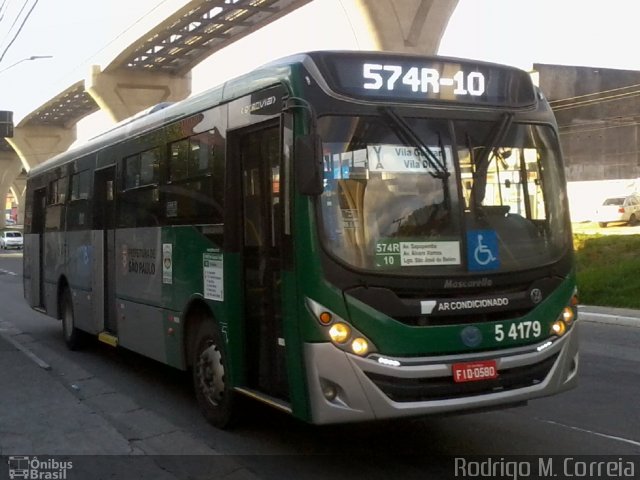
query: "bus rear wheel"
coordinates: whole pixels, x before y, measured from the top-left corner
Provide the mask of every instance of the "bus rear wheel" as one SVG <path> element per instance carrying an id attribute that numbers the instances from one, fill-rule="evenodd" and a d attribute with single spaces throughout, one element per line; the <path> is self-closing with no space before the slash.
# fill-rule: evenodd
<path id="1" fill-rule="evenodd" d="M 193 384 L 199 406 L 206 419 L 213 425 L 219 428 L 227 428 L 231 426 L 235 417 L 236 401 L 235 394 L 229 385 L 228 378 L 228 356 L 219 329 L 211 320 L 200 323 L 196 336 L 195 346 L 193 350 L 192 365 Z"/>
<path id="2" fill-rule="evenodd" d="M 70 292 L 68 288 L 64 290 L 61 301 L 62 322 L 64 342 L 69 350 L 77 350 L 83 347 L 85 343 L 84 333 L 76 328 L 74 319 L 73 306 Z"/>

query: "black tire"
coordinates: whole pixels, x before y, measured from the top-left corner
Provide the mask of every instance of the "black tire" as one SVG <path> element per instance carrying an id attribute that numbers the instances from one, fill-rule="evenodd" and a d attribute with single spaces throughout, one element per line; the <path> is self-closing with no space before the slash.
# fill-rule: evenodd
<path id="1" fill-rule="evenodd" d="M 607 222 L 599 222 L 598 225 L 602 228 L 606 228 L 607 226 Z"/>
<path id="2" fill-rule="evenodd" d="M 219 329 L 212 319 L 206 319 L 200 324 L 196 333 L 196 337 L 192 351 L 192 379 L 196 396 L 201 412 L 210 423 L 218 428 L 225 429 L 231 427 L 236 419 L 237 403 L 237 396 L 229 385 L 227 373 L 228 369 L 228 357 L 225 344 Z"/>
<path id="3" fill-rule="evenodd" d="M 75 327 L 73 308 L 70 291 L 65 289 L 62 296 L 61 303 L 61 316 L 63 332 L 63 337 L 66 345 L 69 350 L 79 350 L 86 344 L 86 338 L 84 333 Z"/>
<path id="4" fill-rule="evenodd" d="M 637 218 L 635 214 L 631 214 L 628 224 L 631 226 L 635 226 L 637 223 Z"/>

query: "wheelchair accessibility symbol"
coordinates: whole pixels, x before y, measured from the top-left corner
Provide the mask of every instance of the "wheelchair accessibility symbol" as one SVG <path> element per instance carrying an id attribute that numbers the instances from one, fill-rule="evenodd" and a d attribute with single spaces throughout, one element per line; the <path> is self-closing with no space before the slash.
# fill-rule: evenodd
<path id="1" fill-rule="evenodd" d="M 467 253 L 469 270 L 474 271 L 492 270 L 499 268 L 500 262 L 498 252 L 498 245 L 496 232 L 492 230 L 475 230 L 467 232 Z"/>

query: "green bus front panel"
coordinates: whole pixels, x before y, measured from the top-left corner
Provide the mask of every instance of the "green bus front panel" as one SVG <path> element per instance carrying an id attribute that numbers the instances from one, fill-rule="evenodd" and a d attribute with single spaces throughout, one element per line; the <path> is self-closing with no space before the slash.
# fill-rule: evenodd
<path id="1" fill-rule="evenodd" d="M 354 327 L 365 333 L 380 352 L 391 356 L 442 355 L 504 349 L 537 343 L 554 335 L 551 330 L 553 323 L 560 318 L 563 308 L 569 304 L 575 288 L 575 280 L 572 276 L 564 281 L 556 290 L 536 307 L 523 316 L 500 321 L 474 322 L 470 319 L 469 323 L 423 327 L 406 325 L 377 311 L 352 297 L 346 296 L 350 320 Z M 471 325 L 479 329 L 481 336 L 480 342 L 471 346 L 464 344 L 462 331 Z"/>

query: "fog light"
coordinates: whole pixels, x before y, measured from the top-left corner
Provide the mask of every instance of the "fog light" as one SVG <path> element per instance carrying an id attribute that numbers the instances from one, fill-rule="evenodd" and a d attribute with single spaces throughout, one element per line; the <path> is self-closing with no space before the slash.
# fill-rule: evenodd
<path id="1" fill-rule="evenodd" d="M 328 401 L 332 401 L 336 398 L 337 394 L 337 389 L 335 385 L 327 383 L 325 383 L 322 388 L 322 392 L 324 396 Z"/>
<path id="2" fill-rule="evenodd" d="M 336 323 L 330 328 L 329 333 L 332 341 L 339 344 L 343 344 L 350 338 L 351 331 L 349 326 L 343 323 Z"/>
<path id="3" fill-rule="evenodd" d="M 575 316 L 573 309 L 570 307 L 565 307 L 562 313 L 562 317 L 564 321 L 566 324 L 570 324 L 574 320 Z"/>
<path id="4" fill-rule="evenodd" d="M 355 339 L 354 339 L 351 345 L 351 348 L 354 353 L 358 355 L 363 356 L 367 354 L 369 349 L 368 342 L 364 339 L 365 338 L 359 337 Z"/>
<path id="5" fill-rule="evenodd" d="M 330 324 L 332 320 L 332 316 L 331 313 L 324 311 L 326 312 L 322 312 L 319 316 L 319 319 L 322 324 L 326 325 Z"/>
<path id="6" fill-rule="evenodd" d="M 558 336 L 562 336 L 566 331 L 566 324 L 561 320 L 557 320 L 552 324 L 551 329 L 551 333 L 556 335 Z"/>

